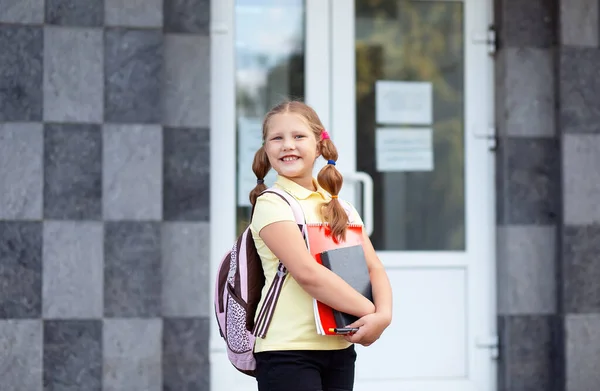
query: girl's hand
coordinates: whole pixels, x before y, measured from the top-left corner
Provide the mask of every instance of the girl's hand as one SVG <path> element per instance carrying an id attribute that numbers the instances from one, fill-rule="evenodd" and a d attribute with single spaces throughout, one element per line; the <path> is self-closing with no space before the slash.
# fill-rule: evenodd
<path id="1" fill-rule="evenodd" d="M 375 313 L 366 315 L 346 327 L 352 328 L 353 327 L 358 327 L 359 329 L 356 333 L 344 336 L 346 340 L 352 343 L 357 343 L 364 346 L 369 346 L 377 340 L 379 339 L 385 329 L 390 325 L 391 321 L 390 317 L 383 314 L 375 312 Z"/>

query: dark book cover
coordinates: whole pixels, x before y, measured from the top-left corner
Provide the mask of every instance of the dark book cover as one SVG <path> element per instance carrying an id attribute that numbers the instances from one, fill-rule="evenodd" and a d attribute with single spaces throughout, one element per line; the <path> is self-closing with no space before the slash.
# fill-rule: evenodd
<path id="1" fill-rule="evenodd" d="M 361 245 L 352 246 L 323 251 L 320 255 L 322 264 L 340 277 L 356 290 L 371 301 L 373 301 L 370 277 L 363 249 Z M 333 311 L 336 324 L 337 327 L 344 327 L 358 320 L 356 316 L 341 312 L 334 309 Z"/>

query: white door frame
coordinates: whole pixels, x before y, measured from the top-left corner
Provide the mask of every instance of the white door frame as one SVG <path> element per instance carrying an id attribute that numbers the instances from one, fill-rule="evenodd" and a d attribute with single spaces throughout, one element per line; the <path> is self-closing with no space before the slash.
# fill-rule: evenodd
<path id="1" fill-rule="evenodd" d="M 475 135 L 484 134 L 493 127 L 492 117 L 492 61 L 486 54 L 487 46 L 471 44 L 471 35 L 484 33 L 491 19 L 491 0 L 464 0 L 466 16 L 465 68 L 482 70 L 465 78 L 465 96 L 478 97 L 479 102 L 488 102 L 484 109 L 465 104 L 465 150 L 469 158 L 486 163 L 481 165 L 465 164 L 466 181 L 465 202 L 470 207 L 466 209 L 466 227 L 473 227 L 476 218 L 485 216 L 486 225 L 476 231 L 468 228 L 466 241 L 469 248 L 481 261 L 472 264 L 474 275 L 482 277 L 469 280 L 468 297 L 479 297 L 476 292 L 488 292 L 487 297 L 476 301 L 477 313 L 486 316 L 468 321 L 470 340 L 496 335 L 495 274 L 494 159 L 487 149 L 488 140 Z M 356 163 L 355 147 L 356 140 L 354 32 L 353 0 L 306 0 L 306 101 L 317 110 L 326 128 L 330 129 L 341 156 L 338 167 L 342 172 L 349 174 L 355 171 Z M 210 242 L 211 282 L 222 255 L 232 244 L 235 237 L 236 167 L 234 4 L 235 0 L 212 0 L 211 5 L 211 111 Z M 236 372 L 226 360 L 223 342 L 216 327 L 211 327 L 209 345 L 211 365 L 211 389 L 215 391 L 224 390 L 256 390 L 256 381 Z M 490 361 L 489 350 L 470 347 L 468 372 L 476 377 L 475 382 L 480 385 L 490 383 L 484 390 L 496 390 L 495 367 Z M 439 253 L 416 252 L 384 253 L 379 254 L 386 267 L 425 268 L 433 264 Z M 461 267 L 461 258 L 447 253 L 448 267 Z M 336 137 L 336 129 L 352 129 L 341 137 Z M 482 193 L 480 188 L 485 188 L 488 194 Z"/>

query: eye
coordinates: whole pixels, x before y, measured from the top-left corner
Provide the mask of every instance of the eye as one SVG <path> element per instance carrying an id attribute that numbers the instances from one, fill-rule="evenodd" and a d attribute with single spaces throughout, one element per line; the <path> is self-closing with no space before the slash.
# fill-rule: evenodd
<path id="1" fill-rule="evenodd" d="M 304 138 L 307 136 L 303 135 L 297 135 L 296 138 Z"/>
<path id="2" fill-rule="evenodd" d="M 281 136 L 275 136 L 271 139 L 274 140 L 280 140 L 281 138 Z"/>

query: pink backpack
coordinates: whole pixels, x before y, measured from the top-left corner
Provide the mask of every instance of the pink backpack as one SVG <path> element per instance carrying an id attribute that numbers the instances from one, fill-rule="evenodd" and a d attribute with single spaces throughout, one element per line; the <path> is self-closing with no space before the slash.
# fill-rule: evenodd
<path id="1" fill-rule="evenodd" d="M 273 315 L 275 306 L 278 299 L 288 271 L 283 264 L 279 262 L 277 275 L 269 289 L 255 325 L 254 321 L 265 282 L 264 272 L 249 226 L 237 239 L 232 249 L 225 254 L 218 269 L 214 302 L 216 316 L 220 334 L 225 341 L 229 360 L 240 372 L 253 376 L 256 366 L 253 350 L 255 339 L 265 337 Z M 281 189 L 271 188 L 262 193 L 272 193 L 276 194 L 286 201 L 291 207 L 298 225 L 306 241 L 306 225 L 304 215 L 299 202 L 292 196 Z"/>

